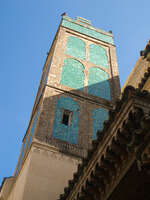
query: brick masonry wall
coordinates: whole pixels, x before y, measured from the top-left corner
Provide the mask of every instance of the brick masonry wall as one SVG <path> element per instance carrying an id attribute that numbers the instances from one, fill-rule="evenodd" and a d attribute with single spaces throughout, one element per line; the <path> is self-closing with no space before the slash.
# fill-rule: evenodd
<path id="1" fill-rule="evenodd" d="M 36 130 L 36 138 L 42 141 L 46 141 L 56 146 L 57 141 L 58 141 L 60 149 L 69 152 L 73 154 L 77 154 L 79 156 L 84 156 L 86 151 L 90 147 L 93 137 L 95 139 L 96 133 L 92 131 L 97 129 L 93 128 L 98 126 L 94 124 L 99 124 L 100 131 L 102 129 L 102 125 L 101 120 L 103 123 L 102 117 L 95 119 L 92 118 L 92 113 L 102 109 L 104 118 L 108 119 L 107 118 L 105 112 L 112 108 L 112 103 L 119 97 L 120 93 L 120 85 L 118 75 L 118 70 L 115 53 L 115 47 L 110 44 L 90 38 L 79 33 L 76 33 L 61 26 L 58 32 L 56 45 L 53 48 L 53 56 L 48 77 L 46 86 L 41 100 L 40 114 L 38 126 Z M 53 132 L 56 127 L 54 127 L 54 122 L 57 102 L 62 96 L 66 98 L 72 98 L 79 105 L 80 109 L 79 117 L 78 122 L 78 133 L 77 142 L 76 146 L 82 150 L 78 153 L 76 149 L 75 145 L 66 143 L 67 141 L 61 141 L 62 138 L 51 138 Z M 71 88 L 66 85 L 61 85 L 61 75 L 64 64 L 64 60 L 70 58 L 74 58 L 70 55 L 66 54 L 67 39 L 71 36 L 79 37 L 84 42 L 86 50 L 86 60 L 79 58 L 78 57 L 78 61 L 85 67 L 84 72 L 84 86 L 83 91 Z M 111 102 L 106 99 L 100 98 L 92 95 L 88 93 L 88 83 L 89 69 L 96 65 L 88 62 L 88 58 L 89 46 L 94 43 L 100 45 L 105 49 L 108 60 L 108 68 L 100 66 L 96 66 L 101 69 L 108 74 L 109 78 L 111 97 L 112 101 Z M 63 143 L 60 146 L 60 141 Z M 94 134 L 95 136 L 91 135 Z"/>

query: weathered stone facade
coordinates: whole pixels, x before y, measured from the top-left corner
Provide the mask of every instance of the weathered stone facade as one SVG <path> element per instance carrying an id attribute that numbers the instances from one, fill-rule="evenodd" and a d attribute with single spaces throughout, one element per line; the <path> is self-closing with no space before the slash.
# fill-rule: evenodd
<path id="1" fill-rule="evenodd" d="M 108 111 L 113 109 L 114 103 L 120 96 L 120 87 L 118 70 L 112 34 L 95 28 L 86 20 L 82 18 L 78 18 L 74 20 L 64 15 L 62 19 L 54 40 L 50 49 L 42 72 L 42 76 L 32 112 L 28 128 L 23 140 L 23 144 L 16 169 L 13 178 L 5 180 L 2 186 L 0 200 L 39 200 L 58 199 L 65 186 L 67 186 L 68 180 L 73 178 L 73 174 L 77 169 L 78 164 L 87 156 L 87 151 L 92 147 L 92 140 L 97 138 L 96 131 L 102 131 L 103 127 L 103 123 L 108 117 Z"/>

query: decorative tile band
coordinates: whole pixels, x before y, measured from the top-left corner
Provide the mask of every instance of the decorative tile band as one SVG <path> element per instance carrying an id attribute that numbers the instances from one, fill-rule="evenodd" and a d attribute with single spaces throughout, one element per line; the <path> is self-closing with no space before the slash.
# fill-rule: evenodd
<path id="1" fill-rule="evenodd" d="M 65 27 L 78 32 L 86 35 L 97 39 L 111 44 L 115 44 L 114 43 L 112 36 L 107 35 L 99 32 L 95 30 L 92 28 L 87 27 L 83 26 L 80 24 L 76 23 L 76 21 L 74 21 L 74 22 L 67 19 L 63 18 L 62 23 L 61 25 Z"/>

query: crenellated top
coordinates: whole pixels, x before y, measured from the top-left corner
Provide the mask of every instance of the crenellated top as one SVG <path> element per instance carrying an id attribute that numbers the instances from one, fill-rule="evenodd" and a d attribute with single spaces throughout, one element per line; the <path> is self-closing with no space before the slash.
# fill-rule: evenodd
<path id="1" fill-rule="evenodd" d="M 75 19 L 73 19 L 65 15 L 62 16 L 61 26 L 63 26 L 70 29 L 80 33 L 84 34 L 88 36 L 102 41 L 110 44 L 114 45 L 113 36 L 111 31 L 109 32 L 107 32 L 97 28 L 95 28 L 92 26 L 90 21 L 80 17 L 78 17 Z"/>

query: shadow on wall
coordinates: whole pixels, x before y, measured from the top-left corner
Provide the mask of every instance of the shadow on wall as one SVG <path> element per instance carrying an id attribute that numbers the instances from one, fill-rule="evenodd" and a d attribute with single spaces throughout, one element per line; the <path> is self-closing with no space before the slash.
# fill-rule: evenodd
<path id="1" fill-rule="evenodd" d="M 24 153 L 28 151 L 31 145 L 33 136 L 36 131 L 36 138 L 59 147 L 60 151 L 63 151 L 77 155 L 81 157 L 85 157 L 85 151 L 90 148 L 91 142 L 96 139 L 97 131 L 102 131 L 104 122 L 108 117 L 108 110 L 112 108 L 112 104 L 120 95 L 120 88 L 119 77 L 113 77 L 113 79 L 109 79 L 111 71 L 109 67 L 108 58 L 108 53 L 103 46 L 95 44 L 90 44 L 86 50 L 86 42 L 77 37 L 71 36 L 67 39 L 65 54 L 70 57 L 65 57 L 63 65 L 59 84 L 47 85 L 47 81 L 49 77 L 49 74 L 52 61 L 53 53 L 51 52 L 50 58 L 46 68 L 42 76 L 41 83 L 38 91 L 33 110 L 32 115 L 27 132 L 23 140 L 22 151 L 20 155 L 20 159 L 17 172 L 19 171 Z M 43 99 L 43 92 L 45 88 L 49 90 L 48 93 L 52 96 Z M 88 64 L 84 66 L 84 62 L 85 60 Z M 39 106 L 42 101 L 42 107 Z M 88 58 L 86 53 L 88 50 Z"/>
<path id="2" fill-rule="evenodd" d="M 23 158 L 25 154 L 29 149 L 31 145 L 33 136 L 36 128 L 36 133 L 35 137 L 39 140 L 58 147 L 62 153 L 63 152 L 81 157 L 85 157 L 88 149 L 91 147 L 92 140 L 95 140 L 97 135 L 97 131 L 102 131 L 104 122 L 108 117 L 108 113 L 109 109 L 112 109 L 112 102 L 115 102 L 118 98 L 120 94 L 120 91 L 113 87 L 114 81 L 119 81 L 118 77 L 112 80 L 108 80 L 82 88 L 72 89 L 66 86 L 60 84 L 55 87 L 50 85 L 43 84 L 41 88 L 39 88 L 33 110 L 33 114 L 26 134 L 23 140 L 22 151 L 21 149 L 20 159 L 17 166 L 16 175 L 20 169 Z M 49 89 L 48 94 L 56 93 L 58 94 L 47 98 L 42 99 L 43 97 L 43 93 L 45 89 Z M 40 109 L 40 104 L 43 100 L 42 107 Z M 96 94 L 97 96 L 91 95 Z M 37 127 L 37 122 L 39 122 Z"/>
<path id="3" fill-rule="evenodd" d="M 70 143 L 73 145 L 79 144 L 83 147 L 89 148 L 88 144 L 92 142 L 92 140 L 96 139 L 97 130 L 102 131 L 104 122 L 108 117 L 108 113 L 109 109 L 112 109 L 112 104 L 119 96 L 120 92 L 117 91 L 116 88 L 113 88 L 113 82 L 118 80 L 117 76 L 116 79 L 103 81 L 83 88 L 70 89 L 69 87 L 61 85 L 55 86 L 47 85 L 50 91 L 57 90 L 60 95 L 55 95 L 44 99 L 42 112 L 40 114 L 39 127 L 39 131 L 37 134 L 41 140 L 45 138 L 48 142 L 48 138 L 51 140 L 55 140 L 55 139 Z M 88 101 L 91 105 L 90 108 L 85 106 L 84 106 Z M 118 94 L 114 95 L 115 91 Z M 89 118 L 92 121 L 88 122 Z M 85 124 L 87 128 L 84 129 Z M 85 134 L 84 130 L 87 131 Z M 42 133 L 46 133 L 45 135 Z"/>

